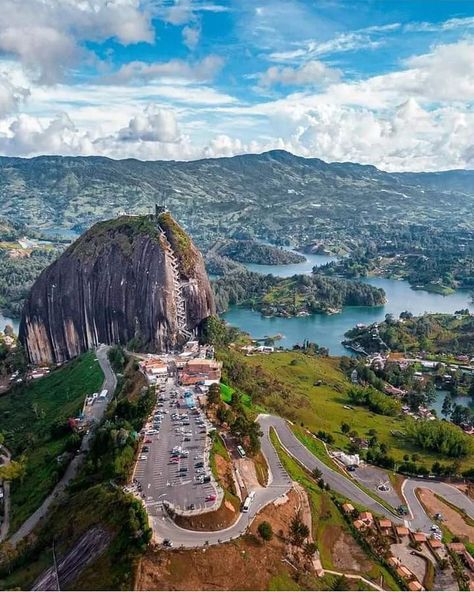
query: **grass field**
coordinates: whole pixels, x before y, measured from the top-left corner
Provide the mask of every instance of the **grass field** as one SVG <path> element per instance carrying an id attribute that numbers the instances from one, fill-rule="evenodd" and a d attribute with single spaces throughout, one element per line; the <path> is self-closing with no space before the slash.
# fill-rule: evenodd
<path id="1" fill-rule="evenodd" d="M 31 382 L 11 391 L 0 398 L 0 430 L 5 436 L 5 444 L 12 451 L 14 460 L 24 453 L 26 457 L 26 473 L 23 479 L 13 482 L 11 490 L 12 507 L 10 532 L 14 532 L 29 515 L 36 509 L 51 490 L 57 480 L 59 467 L 56 457 L 65 451 L 68 434 L 52 437 L 51 428 L 56 422 L 75 415 L 82 407 L 85 396 L 99 389 L 103 381 L 103 373 L 95 358 L 95 354 L 91 352 L 83 355 L 45 377 Z"/>
<path id="2" fill-rule="evenodd" d="M 230 404 L 233 396 L 236 390 L 229 386 L 224 383 L 220 383 L 221 393 L 221 398 L 225 403 Z M 240 396 L 240 400 L 246 407 L 250 408 L 252 404 L 251 397 L 243 392 Z"/>
<path id="3" fill-rule="evenodd" d="M 228 452 L 222 440 L 221 436 L 214 432 L 213 439 L 213 443 L 210 452 L 210 467 L 214 477 L 218 481 L 220 479 L 216 464 L 216 455 L 221 456 L 224 460 L 229 461 L 230 459 Z"/>
<path id="4" fill-rule="evenodd" d="M 234 389 L 227 385 L 223 383 L 220 384 L 221 394 L 221 398 L 224 402 L 229 404 L 232 400 L 232 396 L 235 391 L 234 390 Z"/>
<path id="5" fill-rule="evenodd" d="M 346 394 L 351 384 L 339 368 L 339 359 L 308 356 L 301 353 L 288 351 L 269 355 L 241 356 L 245 364 L 254 369 L 256 377 L 264 375 L 281 384 L 291 394 L 273 410 L 274 403 L 278 402 L 278 393 L 273 393 L 260 404 L 273 411 L 314 432 L 320 430 L 331 433 L 335 440 L 334 446 L 345 450 L 349 443 L 348 437 L 342 433 L 340 427 L 342 422 L 346 423 L 362 437 L 366 437 L 370 429 L 376 430 L 378 440 L 388 446 L 390 455 L 398 462 L 402 462 L 404 454 L 418 454 L 422 463 L 428 468 L 436 461 L 452 465 L 453 459 L 439 454 L 422 451 L 399 434 L 404 432 L 406 421 L 404 416 L 390 417 L 376 414 L 362 407 L 345 408 L 349 403 Z M 467 457 L 461 461 L 463 470 L 474 466 L 474 459 Z"/>

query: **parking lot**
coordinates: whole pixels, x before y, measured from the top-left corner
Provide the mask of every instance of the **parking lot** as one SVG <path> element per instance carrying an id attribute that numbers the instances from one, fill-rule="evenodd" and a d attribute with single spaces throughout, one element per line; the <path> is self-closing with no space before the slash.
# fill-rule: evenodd
<path id="1" fill-rule="evenodd" d="M 209 467 L 208 451 L 206 447 L 209 443 L 208 433 L 210 427 L 194 394 L 189 388 L 176 385 L 174 378 L 168 378 L 165 384 L 157 387 L 157 399 L 155 408 L 145 428 L 142 448 L 134 471 L 134 484 L 143 498 L 150 513 L 166 500 L 179 509 L 197 510 L 212 506 L 217 496 Z"/>

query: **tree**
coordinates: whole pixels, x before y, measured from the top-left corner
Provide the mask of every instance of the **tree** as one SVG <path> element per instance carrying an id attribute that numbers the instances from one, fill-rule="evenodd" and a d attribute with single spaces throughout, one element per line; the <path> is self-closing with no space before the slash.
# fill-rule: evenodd
<path id="1" fill-rule="evenodd" d="M 310 559 L 314 556 L 317 551 L 317 547 L 315 543 L 311 542 L 306 542 L 303 548 L 303 550 L 304 556 L 309 559 Z"/>
<path id="2" fill-rule="evenodd" d="M 350 585 L 348 580 L 344 574 L 339 575 L 335 577 L 335 578 L 330 586 L 330 590 L 335 591 L 346 591 L 350 589 Z"/>
<path id="3" fill-rule="evenodd" d="M 22 479 L 26 472 L 26 457 L 22 457 L 17 461 L 12 461 L 8 464 L 0 467 L 0 480 L 10 481 L 16 479 Z"/>
<path id="4" fill-rule="evenodd" d="M 309 535 L 309 529 L 302 521 L 299 514 L 293 518 L 290 524 L 290 537 L 293 544 L 297 546 L 302 546 L 303 542 Z"/>
<path id="5" fill-rule="evenodd" d="M 215 405 L 219 403 L 220 401 L 220 386 L 218 383 L 214 383 L 210 385 L 209 390 L 207 395 L 207 399 L 208 405 Z"/>
<path id="6" fill-rule="evenodd" d="M 273 537 L 273 532 L 272 527 L 270 523 L 266 521 L 259 523 L 258 529 L 257 529 L 260 536 L 264 541 L 270 541 Z"/>
<path id="7" fill-rule="evenodd" d="M 341 425 L 341 431 L 343 434 L 347 434 L 349 433 L 351 429 L 350 425 L 344 422 L 342 422 Z"/>
<path id="8" fill-rule="evenodd" d="M 319 480 L 322 476 L 322 471 L 317 467 L 315 467 L 312 472 L 312 475 L 314 479 Z"/>
<path id="9" fill-rule="evenodd" d="M 453 407 L 453 399 L 451 395 L 447 394 L 444 399 L 443 401 L 441 413 L 446 418 L 451 415 Z"/>

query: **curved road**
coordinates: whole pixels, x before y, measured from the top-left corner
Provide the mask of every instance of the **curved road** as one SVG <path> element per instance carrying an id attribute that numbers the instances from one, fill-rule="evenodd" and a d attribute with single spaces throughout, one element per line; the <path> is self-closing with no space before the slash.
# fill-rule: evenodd
<path id="1" fill-rule="evenodd" d="M 292 487 L 292 482 L 280 462 L 277 454 L 269 438 L 269 427 L 261 419 L 268 416 L 258 416 L 264 434 L 261 440 L 261 449 L 267 461 L 269 469 L 269 482 L 266 488 L 259 489 L 256 493 L 248 513 L 241 513 L 235 523 L 226 529 L 212 532 L 190 531 L 177 526 L 160 506 L 156 506 L 155 515 L 152 516 L 153 528 L 159 539 L 169 539 L 175 547 L 193 548 L 222 543 L 241 536 L 246 530 L 260 510 L 270 503 L 287 493 Z"/>
<path id="2" fill-rule="evenodd" d="M 403 490 L 412 515 L 410 519 L 405 519 L 390 511 L 360 488 L 354 481 L 329 467 L 316 457 L 297 439 L 284 419 L 270 415 L 260 415 L 257 419 L 261 426 L 263 433 L 261 440 L 262 451 L 266 458 L 269 466 L 270 484 L 265 488 L 257 491 L 248 513 L 242 513 L 233 525 L 223 530 L 212 532 L 189 531 L 177 526 L 160 506 L 155 506 L 155 513 L 152 517 L 154 531 L 160 540 L 167 539 L 176 547 L 192 548 L 221 543 L 241 536 L 261 509 L 289 491 L 292 485 L 289 477 L 280 462 L 277 453 L 270 440 L 269 435 L 270 428 L 274 429 L 284 449 L 302 465 L 310 471 L 316 468 L 320 470 L 324 479 L 334 491 L 378 514 L 385 516 L 397 524 L 405 524 L 413 530 L 420 530 L 428 534 L 432 523 L 415 495 L 415 489 L 422 487 L 428 488 L 464 510 L 470 517 L 474 519 L 474 502 L 450 484 L 413 479 L 406 479 Z"/>
<path id="3" fill-rule="evenodd" d="M 415 490 L 421 488 L 427 489 L 444 498 L 452 504 L 464 511 L 469 517 L 474 519 L 474 502 L 467 496 L 454 486 L 447 483 L 427 480 L 410 478 L 405 481 L 402 487 L 402 491 L 411 513 L 410 525 L 413 530 L 419 529 L 423 532 L 428 533 L 433 522 L 425 512 L 423 507 L 415 494 Z"/>
<path id="4" fill-rule="evenodd" d="M 192 548 L 221 543 L 241 536 L 246 530 L 257 514 L 267 505 L 288 492 L 292 486 L 291 480 L 281 464 L 276 451 L 269 438 L 270 428 L 274 429 L 284 449 L 302 465 L 310 471 L 316 468 L 320 470 L 324 479 L 334 491 L 378 514 L 386 516 L 395 523 L 404 523 L 413 530 L 420 530 L 428 533 L 432 523 L 415 495 L 415 489 L 422 487 L 428 488 L 463 510 L 474 520 L 474 502 L 450 484 L 413 479 L 407 479 L 402 489 L 412 516 L 405 520 L 389 510 L 361 489 L 351 479 L 329 467 L 311 453 L 295 436 L 285 420 L 277 416 L 261 414 L 257 419 L 262 429 L 261 448 L 269 466 L 269 482 L 266 488 L 258 489 L 248 513 L 241 513 L 235 523 L 229 527 L 219 531 L 207 532 L 186 530 L 176 525 L 169 517 L 161 502 L 147 508 L 152 522 L 154 532 L 160 540 L 169 539 L 175 547 Z M 9 540 L 14 545 L 25 536 L 29 534 L 48 510 L 51 504 L 63 491 L 71 479 L 75 476 L 84 457 L 81 453 L 72 460 L 64 476 L 41 506 L 20 528 Z M 108 347 L 100 346 L 97 350 L 97 358 L 104 373 L 104 387 L 109 393 L 107 399 L 96 409 L 96 420 L 100 420 L 116 387 L 116 379 L 107 357 Z M 93 429 L 82 441 L 81 452 L 87 452 Z"/>
<path id="5" fill-rule="evenodd" d="M 61 496 L 67 486 L 76 475 L 85 458 L 85 454 L 89 448 L 94 429 L 92 427 L 87 435 L 85 435 L 82 440 L 80 451 L 71 461 L 67 468 L 65 473 L 48 497 L 44 500 L 42 504 L 21 526 L 8 540 L 12 545 L 16 545 L 19 541 L 31 533 L 38 523 L 47 513 L 53 502 Z M 117 380 L 108 360 L 108 346 L 100 345 L 96 351 L 96 356 L 104 375 L 103 389 L 107 389 L 108 394 L 105 400 L 98 402 L 94 405 L 94 419 L 98 422 L 101 420 L 104 413 L 110 400 L 113 396 L 117 384 Z"/>

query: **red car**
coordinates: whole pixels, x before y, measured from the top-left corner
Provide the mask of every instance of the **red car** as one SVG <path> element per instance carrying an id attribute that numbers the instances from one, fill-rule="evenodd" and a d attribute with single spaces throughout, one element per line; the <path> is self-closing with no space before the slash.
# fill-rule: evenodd
<path id="1" fill-rule="evenodd" d="M 216 495 L 210 494 L 212 495 L 208 495 L 205 499 L 206 502 L 211 502 L 216 500 Z"/>
<path id="2" fill-rule="evenodd" d="M 145 444 L 149 444 L 153 442 L 152 441 L 150 438 L 148 438 L 144 440 Z"/>

